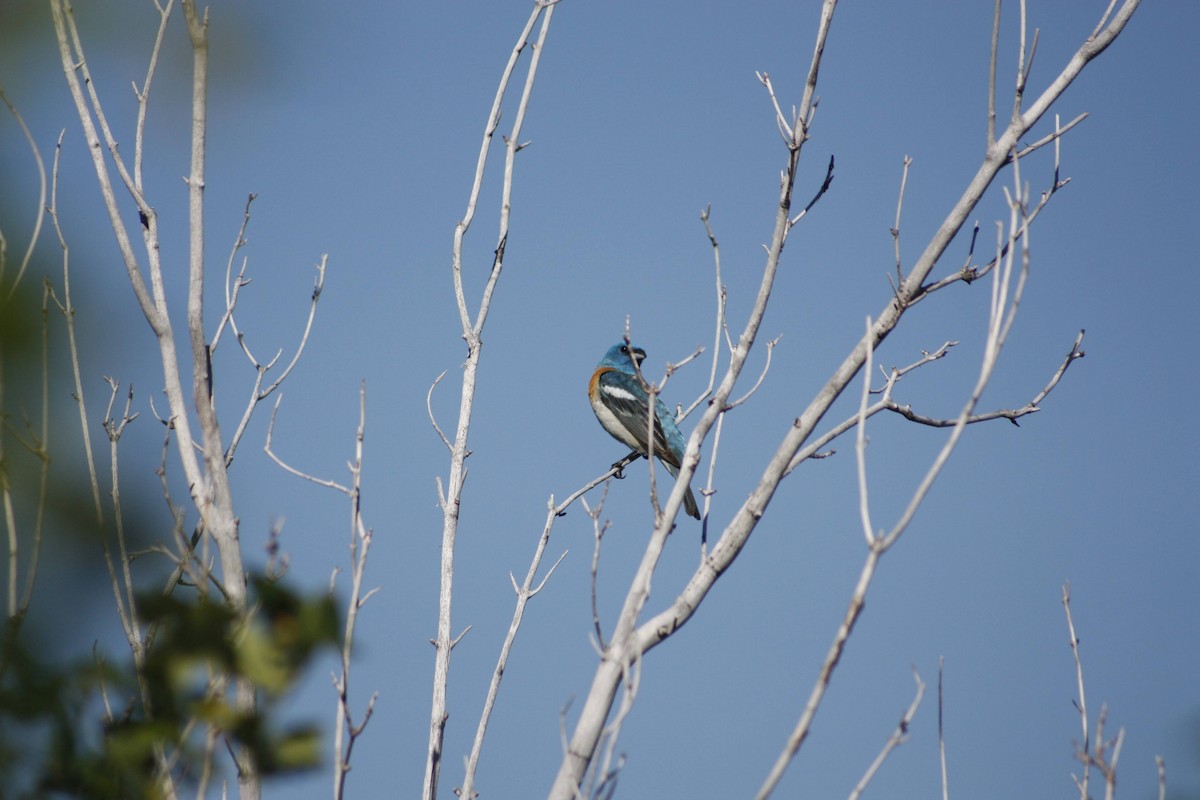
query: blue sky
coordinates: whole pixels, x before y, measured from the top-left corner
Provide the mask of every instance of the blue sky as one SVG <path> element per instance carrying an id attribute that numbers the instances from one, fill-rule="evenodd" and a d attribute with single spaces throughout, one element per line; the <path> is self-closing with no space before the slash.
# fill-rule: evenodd
<path id="1" fill-rule="evenodd" d="M 1108 702 L 1110 731 L 1126 728 L 1119 768 L 1122 797 L 1154 796 L 1156 754 L 1165 756 L 1171 797 L 1200 795 L 1200 600 L 1195 416 L 1184 406 L 1200 389 L 1188 352 L 1197 279 L 1190 241 L 1197 213 L 1196 4 L 1149 2 L 1055 107 L 1064 120 L 1091 113 L 1062 143 L 1062 173 L 1072 179 L 1033 228 L 1031 282 L 984 408 L 1021 406 L 1041 389 L 1082 327 L 1086 354 L 1032 418 L 972 427 L 907 535 L 885 560 L 812 733 L 776 796 L 847 794 L 911 702 L 913 667 L 933 687 L 945 657 L 945 728 L 951 795 L 981 798 L 1069 795 L 1079 723 L 1060 589 L 1070 579 L 1091 711 Z M 352 688 L 358 709 L 378 690 L 375 716 L 354 754 L 351 795 L 416 794 L 426 749 L 441 522 L 434 486 L 448 459 L 427 420 L 424 397 L 436 375 L 448 371 L 432 402 L 443 428 L 453 428 L 463 355 L 448 264 L 454 223 L 462 216 L 486 113 L 528 3 L 214 3 L 207 209 L 212 304 L 247 194 L 256 192 L 240 320 L 259 351 L 291 353 L 304 321 L 315 261 L 328 252 L 329 272 L 309 350 L 283 391 L 276 445 L 300 469 L 341 480 L 352 452 L 360 379 L 368 386 L 364 511 L 376 534 L 366 583 L 381 587 L 362 614 Z M 473 626 L 453 655 L 442 792 L 456 785 L 514 600 L 507 573 L 524 574 L 551 495 L 565 497 L 624 453 L 594 421 L 583 392 L 593 365 L 630 322 L 651 376 L 712 339 L 713 259 L 698 213 L 711 202 L 735 329 L 754 299 L 785 154 L 755 69 L 770 73 L 784 108 L 799 102 L 820 4 L 562 3 L 554 16 L 519 154 L 506 265 L 486 331 L 459 545 L 454 629 Z M 762 335 L 782 338 L 762 390 L 726 421 L 710 525 L 714 535 L 735 511 L 789 425 L 890 297 L 891 234 L 903 157 L 912 156 L 900 238 L 910 264 L 964 187 L 983 152 L 992 3 L 847 3 L 837 11 L 819 81 L 820 103 L 796 192 L 806 202 L 836 155 L 834 186 L 790 239 Z M 618 797 L 740 797 L 756 790 L 793 727 L 863 561 L 851 440 L 832 458 L 804 464 L 784 483 L 746 550 L 687 627 L 646 659 L 641 693 L 620 742 L 628 757 Z M 65 126 L 61 207 L 72 249 L 93 408 L 105 396 L 103 374 L 134 382 L 142 417 L 126 433 L 123 483 L 159 521 L 167 518 L 154 493 L 161 435 L 148 410 L 160 387 L 153 338 L 135 306 L 108 233 L 42 6 L 19 2 L 0 10 L 0 79 L 47 154 Z M 556 524 L 550 557 L 570 551 L 542 594 L 532 602 L 506 675 L 477 780 L 483 798 L 535 796 L 548 789 L 559 761 L 559 711 L 591 682 L 590 522 L 578 506 Z M 348 556 L 345 503 L 280 471 L 260 453 L 268 414 L 259 412 L 232 470 L 244 544 L 253 562 L 279 519 L 296 582 L 317 590 Z M 952 339 L 960 346 L 899 384 L 898 399 L 932 415 L 954 416 L 976 375 L 989 292 L 985 283 L 950 288 L 914 309 L 877 358 L 900 366 Z M 184 263 L 189 56 L 179 19 L 166 47 L 151 112 L 148 186 L 164 224 L 168 265 Z M 122 141 L 131 143 L 130 83 L 142 74 L 156 19 L 148 3 L 97 7 L 77 9 L 90 63 Z M 897 516 L 947 434 L 879 417 L 869 426 L 873 511 L 881 527 Z M 602 616 L 613 619 L 648 532 L 644 461 L 609 489 L 599 597 Z M 928 693 L 905 743 L 874 780 L 879 796 L 933 796 L 939 789 L 936 694 Z M 1030 2 L 1030 25 L 1042 29 L 1029 92 L 1036 95 L 1091 30 L 1107 2 Z M 495 242 L 499 151 L 466 249 L 469 295 L 476 303 Z M 695 567 L 699 526 L 685 517 L 670 540 L 648 609 L 670 602 Z M 253 375 L 229 346 L 216 360 L 222 417 L 232 428 Z M 320 665 L 294 699 L 294 717 L 332 724 L 331 663 Z M 14 125 L 0 124 L 5 189 L 34 180 Z M 999 74 L 1004 109 L 1015 56 L 1016 3 L 1005 7 Z M 325 772 L 268 785 L 268 796 L 327 797 Z M 708 369 L 695 365 L 672 377 L 665 399 L 688 403 L 704 386 Z M 1006 210 L 997 184 L 975 211 L 986 247 Z M 115 615 L 101 604 L 75 630 L 83 647 L 112 633 Z M 1021 167 L 1036 193 L 1051 180 L 1047 149 Z M 967 253 L 960 237 L 934 274 L 952 273 Z M 30 215 L 5 197 L 6 235 Z M 829 425 L 851 413 L 858 394 L 835 405 Z M 46 578 L 38 601 L 60 604 Z"/>

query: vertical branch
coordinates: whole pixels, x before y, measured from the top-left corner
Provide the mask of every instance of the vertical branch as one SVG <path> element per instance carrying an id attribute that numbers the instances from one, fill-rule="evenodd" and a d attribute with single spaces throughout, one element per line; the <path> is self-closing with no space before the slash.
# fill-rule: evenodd
<path id="1" fill-rule="evenodd" d="M 80 429 L 92 498 L 92 505 L 105 563 L 113 590 L 119 617 L 127 640 L 136 641 L 132 626 L 124 601 L 108 541 L 104 508 L 101 500 L 99 480 L 91 437 L 74 322 L 75 310 L 71 298 L 70 265 L 70 250 L 59 222 L 57 210 L 58 169 L 60 161 L 62 136 L 60 136 L 53 163 L 51 187 L 51 200 L 47 210 L 62 252 L 63 274 L 63 296 L 61 301 L 49 290 L 54 301 L 66 324 L 68 351 L 70 355 L 74 389 L 73 394 L 78 412 Z"/>
<path id="2" fill-rule="evenodd" d="M 943 690 L 944 657 L 940 657 L 938 673 L 938 731 L 939 757 L 941 773 L 942 800 L 949 800 L 948 785 L 948 776 L 943 720 L 944 697 Z"/>
<path id="3" fill-rule="evenodd" d="M 304 472 L 290 465 L 273 450 L 272 442 L 276 417 L 282 399 L 277 399 L 268 424 L 264 451 L 270 459 L 287 472 L 312 483 L 343 493 L 350 501 L 350 539 L 351 587 L 340 654 L 341 672 L 332 676 L 337 699 L 335 714 L 333 788 L 334 799 L 339 800 L 345 796 L 345 783 L 350 770 L 350 760 L 354 746 L 370 721 L 377 698 L 377 692 L 369 699 L 361 723 L 354 724 L 349 706 L 349 683 L 353 645 L 359 611 L 377 590 L 363 591 L 365 568 L 374 533 L 363 521 L 361 506 L 363 456 L 365 436 L 365 382 L 359 385 L 360 417 L 355 440 L 355 457 L 348 464 L 352 479 L 349 486 Z M 329 589 L 331 596 L 335 589 L 339 568 L 331 575 Z"/>
<path id="4" fill-rule="evenodd" d="M 132 573 L 132 559 L 129 553 L 125 536 L 123 512 L 121 502 L 119 459 L 119 442 L 127 424 L 136 418 L 137 414 L 130 414 L 133 396 L 132 386 L 128 391 L 124 411 L 119 422 L 113 419 L 112 412 L 119 390 L 119 384 L 114 378 L 107 378 L 111 391 L 110 398 L 103 423 L 109 442 L 111 493 L 113 507 L 114 531 L 121 570 L 121 579 L 125 595 L 125 603 L 123 617 L 127 618 L 129 642 L 136 666 L 140 675 L 146 651 L 144 646 L 136 602 L 134 581 Z"/>
<path id="5" fill-rule="evenodd" d="M 480 335 L 490 307 L 491 299 L 503 265 L 503 254 L 509 231 L 514 168 L 516 154 L 528 144 L 519 141 L 531 96 L 535 78 L 556 4 L 543 0 L 535 5 L 535 11 L 540 8 L 545 9 L 537 42 L 532 47 L 532 52 L 525 82 L 512 129 L 505 138 L 506 154 L 501 195 L 497 257 L 493 263 L 493 269 L 485 286 L 474 328 L 474 335 Z"/>
<path id="6" fill-rule="evenodd" d="M 992 36 L 989 63 L 988 88 L 987 133 L 986 147 L 990 149 L 995 143 L 996 105 L 996 66 L 997 62 L 1001 11 L 1001 0 L 995 0 L 993 18 Z"/>
<path id="7" fill-rule="evenodd" d="M 118 604 L 122 620 L 125 625 L 130 649 L 132 653 L 138 687 L 147 718 L 151 718 L 155 710 L 144 670 L 150 643 L 150 637 L 144 637 L 138 609 L 132 566 L 134 558 L 129 552 L 126 539 L 120 487 L 119 442 L 127 424 L 133 421 L 139 414 L 131 412 L 133 397 L 132 386 L 128 391 L 119 422 L 113 418 L 113 408 L 119 392 L 119 384 L 114 378 L 107 378 L 111 391 L 103 422 L 109 443 L 111 491 L 114 535 L 116 542 L 120 568 L 120 586 L 114 585 L 114 592 L 124 591 L 124 605 Z M 168 756 L 167 741 L 154 742 L 158 786 L 164 796 L 173 800 L 178 796 L 172 769 L 180 752 Z"/>
<path id="8" fill-rule="evenodd" d="M 1013 102 L 1012 117 L 1015 119 L 1020 117 L 1024 92 L 1027 84 L 1026 59 L 1027 11 L 1026 0 L 1018 0 L 1019 10 L 1019 20 L 1018 35 L 1019 41 L 1016 80 L 1013 96 Z"/>
<path id="9" fill-rule="evenodd" d="M 462 246 L 464 238 L 474 219 L 492 139 L 499 124 L 502 102 L 517 61 L 542 10 L 542 5 L 539 1 L 528 19 L 506 64 L 486 123 L 473 181 L 464 216 L 456 226 L 452 251 L 452 271 L 457 305 L 464 334 L 472 328 L 471 316 L 467 303 L 462 278 Z"/>
<path id="10" fill-rule="evenodd" d="M 4 432 L 0 429 L 0 500 L 2 505 L 8 549 L 8 581 L 5 601 L 6 607 L 6 617 L 10 624 L 16 625 L 18 619 L 18 593 L 19 541 L 15 511 L 7 471 L 3 466 L 7 463 L 4 444 Z M 0 342 L 0 409 L 3 409 L 4 388 L 3 359 L 3 346 Z"/>
<path id="11" fill-rule="evenodd" d="M 49 0 L 64 75 L 81 124 L 103 201 L 129 281 L 142 311 L 158 340 L 166 393 L 170 409 L 170 422 L 176 433 L 180 460 L 193 502 L 208 527 L 211 505 L 204 490 L 207 483 L 196 456 L 190 418 L 184 398 L 174 340 L 163 287 L 156 217 L 156 213 L 144 197 L 126 168 L 107 124 L 93 78 L 89 72 L 71 8 L 67 0 Z M 151 284 L 148 288 L 117 203 L 113 179 L 102 146 L 107 147 L 121 182 L 134 199 L 141 216 L 149 261 Z M 144 90 L 139 96 L 139 105 L 149 101 Z"/>
<path id="12" fill-rule="evenodd" d="M 222 577 L 227 600 L 237 612 L 244 613 L 246 604 L 246 579 L 224 453 L 224 448 L 213 402 L 213 379 L 204 326 L 203 296 L 205 267 L 204 238 L 204 202 L 207 112 L 208 42 L 208 16 L 198 14 L 194 0 L 183 0 L 183 9 L 193 53 L 191 160 L 187 182 L 189 195 L 189 266 L 187 325 L 192 355 L 192 378 L 193 400 L 201 430 L 206 482 L 201 511 L 206 530 L 215 540 L 222 567 Z M 259 770 L 247 746 L 237 745 L 232 749 L 237 763 L 239 792 L 242 800 L 257 800 L 261 794 Z M 257 700 L 253 681 L 240 675 L 234 680 L 236 709 L 248 716 L 255 712 Z"/>
<path id="13" fill-rule="evenodd" d="M 452 271 L 456 301 L 468 352 L 464 367 L 457 428 L 451 452 L 449 477 L 445 492 L 440 498 L 443 518 L 438 621 L 430 718 L 428 747 L 422 787 L 423 800 L 436 799 L 443 753 L 444 730 L 447 719 L 447 690 L 451 651 L 457 639 L 452 638 L 452 613 L 454 557 L 462 493 L 466 475 L 465 462 L 469 452 L 467 447 L 482 340 L 481 336 L 490 308 L 491 299 L 502 269 L 509 226 L 514 161 L 516 153 L 525 146 L 519 143 L 519 134 L 528 107 L 535 75 L 554 9 L 554 0 L 538 0 L 527 21 L 504 69 L 485 128 L 472 187 L 463 219 L 456 225 L 452 253 Z M 499 123 L 501 105 L 516 63 L 539 17 L 542 25 L 529 67 L 513 128 L 508 137 L 497 243 L 492 265 L 474 320 L 468 307 L 462 276 L 462 245 L 475 213 L 492 138 Z"/>
<path id="14" fill-rule="evenodd" d="M 31 551 L 23 591 L 19 579 L 19 539 L 15 508 L 8 476 L 4 432 L 0 429 L 0 495 L 8 548 L 8 581 L 5 601 L 7 619 L 11 627 L 7 633 L 14 634 L 29 605 L 36 576 L 41 543 L 49 465 L 48 440 L 49 393 L 48 388 L 49 365 L 48 356 L 48 299 L 44 290 L 42 303 L 41 432 L 30 429 L 27 449 L 41 463 L 38 492 L 34 511 L 35 517 Z M 0 99 L 15 119 L 29 147 L 39 179 L 39 192 L 34 221 L 27 246 L 6 295 L 0 296 L 0 309 L 13 302 L 40 236 L 45 214 L 47 189 L 47 175 L 41 152 L 22 116 L 0 88 Z M 7 265 L 7 241 L 0 230 L 0 293 L 5 289 Z M 4 343 L 0 341 L 0 415 L 4 415 Z"/>
<path id="15" fill-rule="evenodd" d="M 0 501 L 7 544 L 8 577 L 5 598 L 5 615 L 9 628 L 4 632 L 10 636 L 15 635 L 28 609 L 36 577 L 42 539 L 50 459 L 48 447 L 49 392 L 48 387 L 49 364 L 48 355 L 48 311 L 49 293 L 43 292 L 41 334 L 42 345 L 40 393 L 40 430 L 35 430 L 32 424 L 27 422 L 28 441 L 21 441 L 19 433 L 15 437 L 39 463 L 37 492 L 33 510 L 34 517 L 33 530 L 29 538 L 32 543 L 23 585 L 20 579 L 20 535 L 10 480 L 10 461 L 5 451 L 6 427 L 4 405 L 5 384 L 3 343 L 0 341 Z M 0 308 L 12 300 L 12 294 L 8 299 L 0 298 Z M 7 663 L 0 660 L 0 675 Z"/>
<path id="16" fill-rule="evenodd" d="M 861 392 L 855 444 L 856 466 L 859 494 L 859 509 L 860 519 L 867 546 L 872 547 L 876 543 L 877 535 L 873 528 L 870 511 L 866 458 L 867 439 L 866 430 L 867 412 L 871 389 L 873 350 L 871 339 L 871 318 L 867 317 L 864 341 L 866 348 L 866 356 L 863 372 L 863 387 Z"/>
<path id="17" fill-rule="evenodd" d="M 159 55 L 175 0 L 167 0 L 164 6 L 156 3 L 160 16 L 160 22 L 148 64 L 146 76 L 141 87 L 137 89 L 138 111 L 135 130 L 133 169 L 133 183 L 139 193 L 143 190 L 144 137 L 148 108 L 148 102 Z"/>
<path id="18" fill-rule="evenodd" d="M 193 399 L 203 438 L 202 448 L 211 497 L 204 498 L 216 513 L 207 528 L 217 542 L 222 563 L 224 583 L 232 603 L 240 609 L 245 603 L 245 579 L 224 458 L 224 450 L 213 401 L 213 380 L 205 333 L 203 296 L 205 273 L 204 230 L 205 149 L 206 140 L 208 47 L 207 40 L 207 14 L 201 19 L 192 0 L 184 0 L 183 7 L 193 50 L 193 80 L 191 150 L 191 167 L 187 181 L 189 196 L 189 272 L 187 310 L 187 325 L 192 354 Z"/>
<path id="19" fill-rule="evenodd" d="M 605 727 L 603 735 L 602 757 L 597 765 L 594 761 L 591 768 L 591 783 L 595 788 L 588 793 L 588 797 L 610 799 L 615 791 L 617 779 L 625 761 L 624 754 L 614 759 L 624 722 L 632 711 L 640 688 L 643 662 L 639 656 L 635 656 L 630 664 L 622 664 L 622 701 L 611 721 Z"/>
<path id="20" fill-rule="evenodd" d="M 900 227 L 902 207 L 906 188 L 908 173 L 912 160 L 911 156 L 905 155 L 903 162 L 902 176 L 897 203 L 895 222 L 890 232 L 893 239 L 897 278 L 898 284 L 904 281 L 900 243 Z"/>
<path id="21" fill-rule="evenodd" d="M 338 694 L 334 739 L 334 799 L 341 800 L 345 795 L 345 782 L 350 769 L 350 759 L 355 744 L 371 718 L 377 694 L 370 698 L 361 722 L 356 725 L 352 720 L 349 707 L 349 682 L 351 666 L 351 655 L 358 612 L 375 590 L 363 593 L 364 572 L 373 532 L 364 525 L 361 512 L 361 484 L 365 427 L 365 382 L 360 387 L 360 418 L 356 436 L 355 458 L 351 465 L 352 482 L 347 493 L 350 499 L 350 532 L 351 590 L 346 612 L 345 629 L 341 652 L 341 675 L 334 678 L 335 690 Z"/>
<path id="22" fill-rule="evenodd" d="M 1077 682 L 1078 700 L 1076 707 L 1080 715 L 1082 736 L 1079 748 L 1080 753 L 1085 757 L 1082 779 L 1077 780 L 1081 800 L 1089 800 L 1088 787 L 1090 771 L 1090 763 L 1085 759 L 1091 752 L 1089 733 L 1089 727 L 1081 659 L 1079 651 L 1079 640 L 1076 634 L 1070 608 L 1070 582 L 1065 582 L 1062 588 L 1062 601 L 1065 611 L 1069 634 L 1069 644 L 1075 661 Z"/>
<path id="23" fill-rule="evenodd" d="M 125 424 L 110 426 L 111 400 L 105 422 L 105 429 L 109 437 L 112 480 L 112 496 L 117 523 L 117 535 L 120 552 L 121 571 L 119 576 L 109 542 L 104 508 L 101 498 L 97 466 L 91 440 L 75 325 L 75 309 L 71 300 L 70 249 L 60 224 L 57 205 L 58 172 L 61 153 L 62 135 L 60 135 L 53 162 L 50 205 L 46 208 L 62 252 L 63 268 L 63 295 L 61 302 L 49 287 L 46 292 L 66 321 L 68 351 L 71 359 L 74 390 L 92 495 L 92 501 L 103 558 L 113 592 L 119 620 L 136 665 L 141 701 L 149 717 L 151 711 L 149 691 L 140 669 L 144 662 L 145 648 L 133 603 L 133 581 L 129 566 L 131 561 L 125 547 L 121 517 L 117 454 L 117 441 Z M 164 748 L 156 744 L 155 755 L 159 776 L 159 787 L 166 797 L 175 798 L 176 790 Z M 130 420 L 127 405 L 124 420 Z M 116 398 L 116 388 L 114 384 L 112 398 Z"/>
<path id="24" fill-rule="evenodd" d="M 1067 620 L 1071 647 L 1075 661 L 1079 695 L 1076 707 L 1080 714 L 1083 739 L 1077 746 L 1076 758 L 1083 764 L 1082 778 L 1072 775 L 1082 800 L 1090 800 L 1089 791 L 1090 773 L 1093 768 L 1097 769 L 1105 781 L 1105 800 L 1113 800 L 1115 796 L 1117 766 L 1122 748 L 1125 734 L 1124 728 L 1120 728 L 1115 739 L 1106 740 L 1104 734 L 1108 712 L 1106 703 L 1101 705 L 1096 724 L 1094 737 L 1089 737 L 1082 668 L 1077 637 L 1070 608 L 1070 585 L 1068 581 L 1062 588 L 1062 600 Z M 1160 757 L 1155 759 L 1158 764 L 1160 797 L 1165 791 L 1165 775 L 1162 761 Z"/>
<path id="25" fill-rule="evenodd" d="M 34 526 L 23 591 L 17 606 L 17 614 L 23 617 L 30 605 L 35 585 L 43 537 L 49 472 L 51 461 L 49 450 L 49 376 L 50 372 L 49 353 L 49 295 L 44 289 L 43 294 L 41 321 L 41 430 L 35 436 L 33 451 L 40 464 Z M 5 484 L 6 522 L 9 514 L 7 484 Z"/>

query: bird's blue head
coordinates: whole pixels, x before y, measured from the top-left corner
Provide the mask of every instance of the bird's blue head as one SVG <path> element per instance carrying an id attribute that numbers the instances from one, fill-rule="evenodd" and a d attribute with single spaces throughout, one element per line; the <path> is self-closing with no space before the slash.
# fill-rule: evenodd
<path id="1" fill-rule="evenodd" d="M 626 344 L 622 342 L 611 347 L 599 363 L 597 367 L 611 367 L 630 374 L 636 373 L 635 364 L 640 365 L 647 355 L 643 349 Z"/>

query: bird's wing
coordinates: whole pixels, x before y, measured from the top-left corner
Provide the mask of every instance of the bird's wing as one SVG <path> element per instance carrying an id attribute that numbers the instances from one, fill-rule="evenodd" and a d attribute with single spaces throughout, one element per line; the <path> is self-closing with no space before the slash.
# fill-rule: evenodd
<path id="1" fill-rule="evenodd" d="M 662 432 L 656 438 L 656 453 L 661 452 L 665 464 L 676 469 L 681 466 L 682 457 L 685 447 L 685 440 L 675 421 L 674 417 L 662 401 L 656 398 L 656 415 Z M 659 441 L 663 439 L 665 433 L 665 449 L 658 452 Z"/>
<path id="2" fill-rule="evenodd" d="M 635 376 L 614 370 L 602 374 L 599 379 L 599 393 L 601 401 L 617 418 L 638 443 L 637 449 L 644 454 L 648 437 L 648 397 Z M 664 419 L 678 435 L 678 430 L 664 405 L 656 397 L 656 415 L 658 422 L 654 429 L 654 454 L 667 465 L 677 469 L 680 465 L 680 458 L 664 435 Z"/>

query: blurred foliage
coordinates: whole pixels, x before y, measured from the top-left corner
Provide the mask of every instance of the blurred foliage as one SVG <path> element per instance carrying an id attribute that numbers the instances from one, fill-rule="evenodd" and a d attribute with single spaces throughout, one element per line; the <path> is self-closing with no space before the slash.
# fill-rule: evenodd
<path id="1" fill-rule="evenodd" d="M 282 701 L 320 647 L 338 642 L 338 615 L 334 600 L 326 594 L 306 596 L 263 576 L 252 578 L 252 615 L 244 620 L 225 604 L 198 596 L 190 600 L 155 593 L 138 599 L 143 625 L 157 625 L 157 633 L 139 676 L 130 657 L 117 666 L 98 657 L 69 664 L 46 663 L 33 655 L 11 628 L 0 653 L 0 771 L 0 797 L 18 796 L 21 790 L 4 784 L 19 775 L 29 797 L 52 792 L 81 797 L 158 797 L 156 753 L 160 747 L 174 762 L 173 777 L 184 783 L 195 783 L 203 767 L 205 733 L 210 725 L 230 742 L 246 746 L 264 776 L 312 768 L 319 763 L 321 740 L 315 725 L 281 723 Z M 256 713 L 246 715 L 235 708 L 231 689 L 215 690 L 214 676 L 250 679 L 261 698 Z M 218 744 L 217 761 L 225 745 Z"/>

